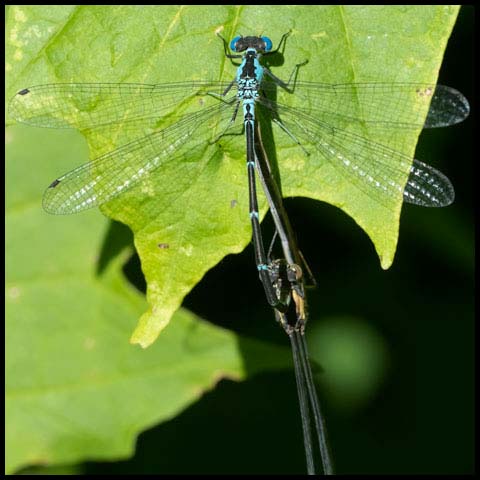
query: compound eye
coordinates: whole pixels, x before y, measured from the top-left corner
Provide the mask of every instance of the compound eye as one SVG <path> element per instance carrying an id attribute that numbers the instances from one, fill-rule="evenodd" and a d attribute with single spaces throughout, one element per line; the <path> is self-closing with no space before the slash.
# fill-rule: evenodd
<path id="1" fill-rule="evenodd" d="M 270 38 L 266 37 L 261 37 L 265 44 L 265 50 L 266 52 L 271 51 L 272 47 L 272 42 Z"/>
<path id="2" fill-rule="evenodd" d="M 235 52 L 237 51 L 236 47 L 236 43 L 241 39 L 241 36 L 237 36 L 231 40 L 230 45 L 230 50 Z"/>
<path id="3" fill-rule="evenodd" d="M 303 274 L 302 270 L 300 266 L 295 264 L 289 264 L 288 266 L 288 270 L 287 275 L 290 282 L 295 282 L 300 281 L 303 275 Z"/>

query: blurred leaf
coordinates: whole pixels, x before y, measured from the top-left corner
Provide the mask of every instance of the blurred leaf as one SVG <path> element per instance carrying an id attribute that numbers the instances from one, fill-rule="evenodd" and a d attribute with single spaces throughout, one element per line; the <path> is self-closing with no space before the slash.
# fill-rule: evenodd
<path id="1" fill-rule="evenodd" d="M 318 381 L 323 384 L 322 392 L 329 399 L 329 403 L 344 414 L 348 411 L 350 414 L 354 411 L 365 406 L 377 393 L 385 377 L 390 365 L 390 352 L 382 335 L 373 328 L 371 324 L 360 318 L 344 316 L 346 317 L 331 317 L 323 318 L 310 327 L 308 340 L 310 357 L 315 360 L 322 366 L 322 374 L 318 376 Z"/>
<path id="2" fill-rule="evenodd" d="M 243 379 L 256 371 L 289 367 L 290 361 L 289 350 L 246 339 L 241 340 L 234 334 L 209 324 L 182 309 L 178 311 L 173 322 L 156 345 L 146 351 L 131 346 L 127 340 L 134 323 L 145 307 L 144 296 L 131 287 L 122 274 L 122 266 L 132 251 L 125 248 L 107 264 L 101 275 L 97 274 L 101 239 L 109 222 L 96 211 L 72 218 L 47 216 L 40 207 L 41 187 L 58 167 L 69 148 L 72 153 L 71 163 L 78 162 L 84 146 L 79 135 L 72 132 L 54 132 L 47 143 L 41 130 L 15 126 L 7 131 L 7 149 L 6 272 L 6 468 L 9 473 L 29 464 L 62 464 L 89 459 L 117 459 L 132 455 L 136 437 L 144 429 L 173 417 L 223 378 Z M 243 359 L 248 354 L 252 367 L 247 371 Z"/>
<path id="3" fill-rule="evenodd" d="M 283 65 L 272 65 L 273 73 L 282 78 L 287 78 L 297 62 L 310 61 L 300 72 L 300 79 L 335 83 L 376 81 L 389 82 L 435 82 L 446 44 L 459 7 L 445 6 L 315 6 L 212 6 L 30 7 L 11 8 L 7 33 L 7 69 L 10 97 L 16 90 L 37 84 L 60 82 L 131 82 L 154 83 L 202 79 L 232 79 L 236 70 L 225 57 L 221 43 L 214 33 L 221 30 L 227 38 L 240 33 L 247 34 L 267 33 L 277 43 L 282 34 L 291 29 Z M 241 251 L 251 238 L 248 216 L 248 198 L 243 141 L 241 137 L 221 140 L 217 145 L 206 142 L 201 154 L 196 152 L 186 161 L 162 168 L 155 182 L 145 182 L 104 207 L 108 215 L 126 224 L 133 230 L 147 284 L 148 311 L 143 314 L 131 340 L 145 346 L 153 342 L 187 294 L 206 272 L 228 254 Z M 388 210 L 337 175 L 331 166 L 315 159 L 307 159 L 300 148 L 292 148 L 290 137 L 277 131 L 274 142 L 285 196 L 306 196 L 337 205 L 354 218 L 372 240 L 385 269 L 391 264 L 396 246 L 401 203 Z M 124 131 L 101 135 L 85 132 L 93 157 L 117 146 L 127 139 Z M 418 133 L 409 131 L 396 140 L 405 145 L 404 152 L 412 156 Z M 263 200 L 261 210 L 264 214 L 267 206 Z"/>

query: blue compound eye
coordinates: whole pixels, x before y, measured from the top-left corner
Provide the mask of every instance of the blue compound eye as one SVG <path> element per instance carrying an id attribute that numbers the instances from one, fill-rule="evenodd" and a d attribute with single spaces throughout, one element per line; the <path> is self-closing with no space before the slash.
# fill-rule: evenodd
<path id="1" fill-rule="evenodd" d="M 265 43 L 265 50 L 266 52 L 271 51 L 272 47 L 272 41 L 267 37 L 261 37 L 261 38 Z"/>
<path id="2" fill-rule="evenodd" d="M 236 44 L 241 38 L 240 36 L 236 36 L 236 37 L 232 39 L 230 43 L 230 47 L 231 51 L 237 51 L 236 48 Z"/>

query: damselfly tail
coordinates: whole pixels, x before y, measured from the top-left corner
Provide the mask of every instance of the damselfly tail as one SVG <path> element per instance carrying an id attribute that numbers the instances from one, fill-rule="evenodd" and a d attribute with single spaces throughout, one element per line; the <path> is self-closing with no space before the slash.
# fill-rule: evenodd
<path id="1" fill-rule="evenodd" d="M 309 475 L 315 475 L 314 449 L 312 438 L 312 422 L 315 429 L 319 449 L 321 457 L 323 471 L 325 475 L 333 475 L 333 464 L 326 433 L 326 428 L 324 419 L 322 415 L 318 398 L 308 357 L 308 352 L 304 333 L 294 328 L 289 335 L 291 343 L 300 408 L 307 464 L 307 470 Z"/>

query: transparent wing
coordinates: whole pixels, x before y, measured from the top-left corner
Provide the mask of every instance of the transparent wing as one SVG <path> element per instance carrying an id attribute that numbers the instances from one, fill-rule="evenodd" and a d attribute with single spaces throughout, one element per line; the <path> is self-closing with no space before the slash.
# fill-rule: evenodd
<path id="1" fill-rule="evenodd" d="M 466 98 L 455 89 L 441 85 L 414 83 L 365 83 L 329 84 L 310 82 L 295 82 L 294 93 L 290 94 L 272 81 L 262 84 L 266 91 L 276 89 L 280 101 L 313 116 L 322 115 L 322 119 L 335 126 L 341 122 L 354 123 L 393 129 L 430 128 L 452 125 L 462 121 L 469 115 L 469 104 Z M 427 117 L 424 116 L 429 106 Z"/>
<path id="2" fill-rule="evenodd" d="M 108 125 L 135 123 L 139 128 L 144 124 L 149 125 L 179 108 L 189 100 L 201 102 L 201 97 L 210 92 L 222 94 L 229 84 L 229 82 L 187 82 L 156 85 L 136 84 L 118 84 L 114 83 L 96 84 L 82 83 L 38 85 L 21 90 L 10 100 L 9 113 L 17 121 L 38 127 L 90 129 Z"/>
<path id="3" fill-rule="evenodd" d="M 44 192 L 43 205 L 47 212 L 57 214 L 66 214 L 75 213 L 105 203 L 131 188 L 167 162 L 189 161 L 189 157 L 197 157 L 199 148 L 205 150 L 210 146 L 209 142 L 225 132 L 231 125 L 233 110 L 231 104 L 219 102 L 213 106 L 187 116 L 165 129 L 146 135 L 77 168 L 57 179 Z"/>
<path id="4" fill-rule="evenodd" d="M 454 201 L 455 195 L 453 186 L 448 178 L 442 173 L 429 165 L 414 159 L 411 167 L 409 176 L 403 192 L 403 198 L 405 202 L 427 207 L 441 207 L 450 205 Z"/>
<path id="5" fill-rule="evenodd" d="M 358 188 L 388 208 L 392 207 L 392 202 L 403 198 L 407 202 L 425 206 L 444 206 L 450 204 L 454 197 L 453 188 L 448 178 L 433 168 L 416 160 L 406 155 L 354 133 L 340 128 L 325 121 L 322 116 L 315 117 L 285 105 L 263 99 L 259 101 L 278 118 L 277 123 L 296 141 L 305 147 L 310 154 L 319 154 L 321 158 L 331 163 L 341 175 L 345 176 Z M 311 152 L 310 147 L 316 150 Z"/>

